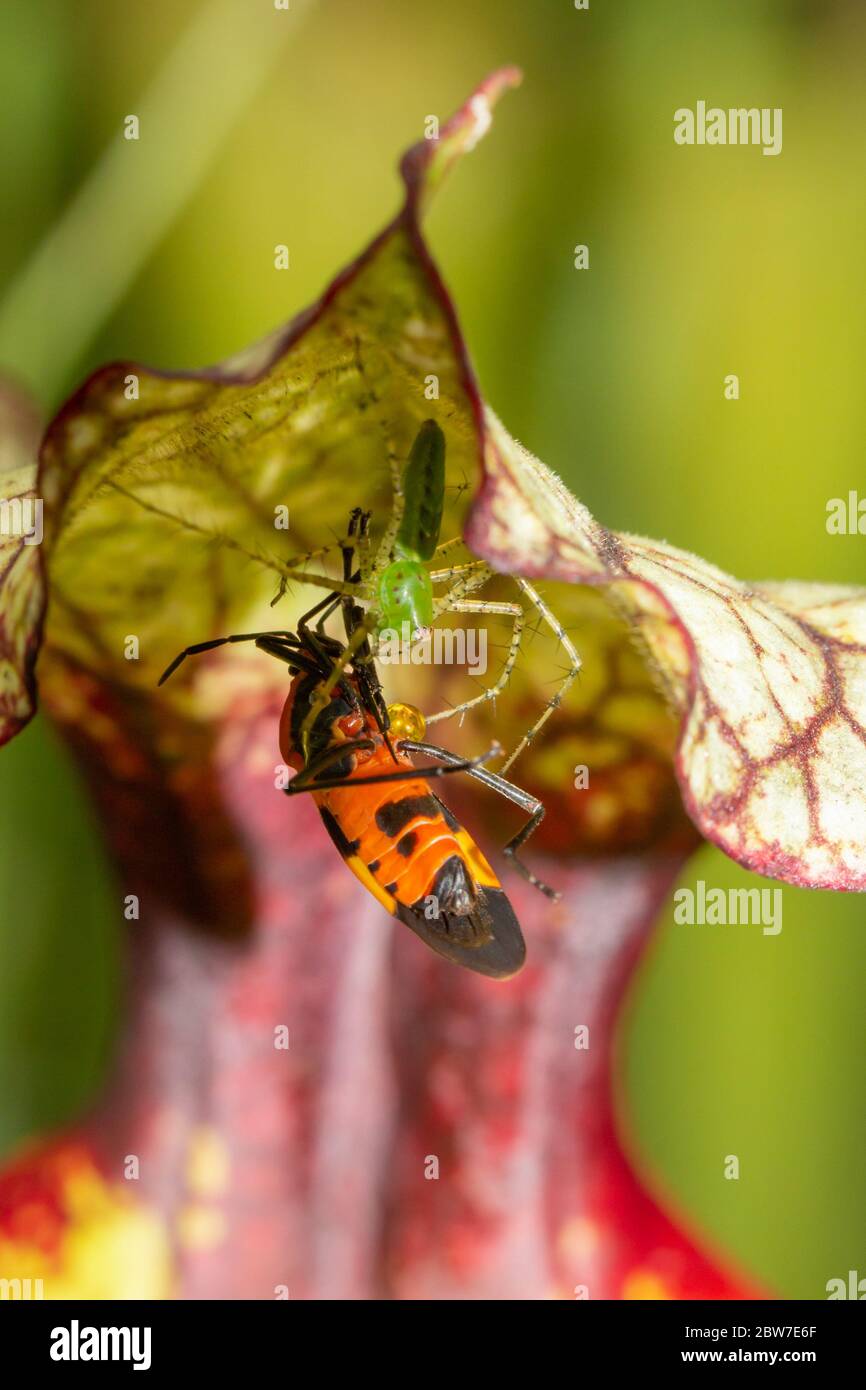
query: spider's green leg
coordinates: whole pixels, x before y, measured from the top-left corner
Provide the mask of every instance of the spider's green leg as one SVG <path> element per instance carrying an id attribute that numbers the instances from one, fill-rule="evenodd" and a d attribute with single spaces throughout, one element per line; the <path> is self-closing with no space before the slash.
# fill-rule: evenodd
<path id="1" fill-rule="evenodd" d="M 437 545 L 432 558 L 437 559 L 441 559 L 448 553 L 454 550 L 466 546 L 462 536 L 458 535 Z"/>
<path id="2" fill-rule="evenodd" d="M 548 702 L 537 719 L 502 765 L 499 773 L 504 774 L 512 765 L 519 756 L 533 741 L 542 727 L 561 704 L 566 693 L 581 669 L 581 660 L 575 648 L 561 624 L 534 588 L 523 577 L 515 576 L 514 581 L 536 609 L 545 623 L 554 633 L 565 650 L 570 664 L 568 672 L 555 694 Z"/>
<path id="3" fill-rule="evenodd" d="M 484 561 L 474 561 L 466 564 L 455 566 L 445 570 L 433 571 L 430 577 L 432 583 L 440 584 L 447 583 L 450 587 L 445 594 L 434 598 L 434 621 L 444 613 L 450 611 L 456 602 L 463 600 L 466 596 L 482 586 L 495 574 Z"/>
<path id="4" fill-rule="evenodd" d="M 281 573 L 278 590 L 270 605 L 273 607 L 285 594 L 289 578 L 306 578 L 306 573 L 298 569 L 313 560 L 322 558 L 331 553 L 342 548 L 348 542 L 338 539 L 328 544 L 300 555 L 291 557 L 285 566 L 280 565 Z M 315 577 L 311 577 L 310 582 L 315 582 Z"/>
<path id="5" fill-rule="evenodd" d="M 389 449 L 389 465 L 391 474 L 392 492 L 393 497 L 391 514 L 380 541 L 369 574 L 369 581 L 374 589 L 379 578 L 392 561 L 396 538 L 402 524 L 405 508 L 405 494 L 403 482 L 403 474 L 398 457 L 394 451 Z"/>
<path id="6" fill-rule="evenodd" d="M 363 601 L 368 597 L 363 586 L 357 583 L 348 583 L 323 575 L 288 567 L 284 572 L 287 579 L 295 579 L 300 582 L 328 590 L 333 593 L 347 595 Z"/>
<path id="7" fill-rule="evenodd" d="M 425 718 L 428 725 L 465 713 L 469 709 L 495 698 L 504 690 L 510 678 L 520 647 L 525 618 L 524 611 L 520 604 L 480 600 L 457 600 L 451 606 L 450 611 L 505 616 L 511 616 L 513 625 L 509 650 L 497 681 L 480 694 L 453 707 Z"/>
<path id="8" fill-rule="evenodd" d="M 454 565 L 444 569 L 430 570 L 431 583 L 437 585 L 448 584 L 453 586 L 459 581 L 470 580 L 470 588 L 478 587 L 492 577 L 492 572 L 484 561 L 475 561 Z M 460 589 L 461 594 L 469 590 Z"/>

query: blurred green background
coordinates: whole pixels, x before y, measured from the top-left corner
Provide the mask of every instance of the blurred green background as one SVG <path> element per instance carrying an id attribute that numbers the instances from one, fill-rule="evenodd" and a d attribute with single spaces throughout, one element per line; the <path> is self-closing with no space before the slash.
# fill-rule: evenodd
<path id="1" fill-rule="evenodd" d="M 856 0 L 639 0 L 576 11 L 571 0 L 437 0 L 436 5 L 325 0 L 276 12 L 271 0 L 150 0 L 146 7 L 101 0 L 6 0 L 0 11 L 0 160 L 5 215 L 0 223 L 0 368 L 16 372 L 49 413 L 94 365 L 124 355 L 165 367 L 200 367 L 248 343 L 307 303 L 393 212 L 399 195 L 394 161 L 432 113 L 445 118 L 487 70 L 508 61 L 524 68 L 525 85 L 498 108 L 493 135 L 461 166 L 433 209 L 429 229 L 488 397 L 515 435 L 557 469 L 605 523 L 685 545 L 740 576 L 865 582 L 866 540 L 826 535 L 825 503 L 863 480 L 866 256 L 866 8 Z M 866 1112 L 863 1105 L 865 924 L 862 898 L 784 889 L 784 931 L 663 927 L 636 987 L 622 1041 L 622 1080 L 641 1164 L 714 1240 L 786 1297 L 822 1297 L 827 1279 L 866 1268 Z M 1 756 L 0 784 L 0 1146 L 66 1117 L 93 1091 L 108 1052 L 118 985 L 118 911 L 82 788 L 50 732 L 39 720 Z M 753 148 L 680 148 L 673 143 L 673 110 L 703 98 L 710 104 L 784 108 L 784 152 L 774 159 Z M 748 885 L 751 877 L 705 848 L 681 880 Z M 125 115 L 143 115 L 139 145 L 119 141 Z M 274 273 L 273 245 L 289 244 L 291 271 Z M 573 269 L 574 244 L 590 245 L 590 270 Z M 740 375 L 741 400 L 724 400 L 723 377 Z M 727 1153 L 740 1156 L 740 1181 L 722 1178 Z"/>

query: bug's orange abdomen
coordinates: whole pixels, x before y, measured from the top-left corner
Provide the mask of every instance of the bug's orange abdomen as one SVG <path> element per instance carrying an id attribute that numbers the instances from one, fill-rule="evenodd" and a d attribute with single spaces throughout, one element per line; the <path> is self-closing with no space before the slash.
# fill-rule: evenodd
<path id="1" fill-rule="evenodd" d="M 496 875 L 474 841 L 434 792 L 423 773 L 416 774 L 413 762 L 393 738 L 390 749 L 372 711 L 361 709 L 336 692 L 315 720 L 309 733 L 302 732 L 303 719 L 316 683 L 304 674 L 294 678 L 281 716 L 279 736 L 282 759 L 299 773 L 320 754 L 348 744 L 346 754 L 331 765 L 337 786 L 319 788 L 314 780 L 308 787 L 330 837 L 352 873 L 377 900 L 439 954 L 495 978 L 505 978 L 521 968 L 526 953 L 519 925 Z M 324 769 L 320 781 L 331 780 Z"/>
<path id="2" fill-rule="evenodd" d="M 473 841 L 433 793 L 428 781 L 421 776 L 401 782 L 353 786 L 351 777 L 347 786 L 316 794 L 316 799 L 335 821 L 346 845 L 384 890 L 408 908 L 435 894 L 438 874 L 451 859 L 460 859 L 471 891 L 480 886 L 499 887 L 499 881 Z M 383 745 L 356 767 L 355 776 L 361 778 L 395 770 L 393 761 Z M 412 768 L 411 760 L 398 753 L 400 768 Z"/>

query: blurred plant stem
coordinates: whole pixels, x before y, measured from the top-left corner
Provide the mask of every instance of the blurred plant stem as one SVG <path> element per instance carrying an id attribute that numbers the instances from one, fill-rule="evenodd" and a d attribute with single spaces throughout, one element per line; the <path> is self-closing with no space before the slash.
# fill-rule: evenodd
<path id="1" fill-rule="evenodd" d="M 277 62 L 314 0 L 294 0 L 289 14 L 272 6 L 239 7 L 236 0 L 208 0 L 199 8 L 141 98 L 117 115 L 117 133 L 61 216 L 27 260 L 0 305 L 0 364 L 33 389 L 43 402 L 53 400 L 77 362 L 205 176 L 231 130 Z M 138 116 L 140 139 L 124 139 L 124 117 Z"/>

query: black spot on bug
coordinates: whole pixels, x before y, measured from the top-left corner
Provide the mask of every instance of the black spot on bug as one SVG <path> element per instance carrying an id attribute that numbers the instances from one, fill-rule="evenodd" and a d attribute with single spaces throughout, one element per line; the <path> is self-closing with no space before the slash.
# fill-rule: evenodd
<path id="1" fill-rule="evenodd" d="M 378 828 L 392 839 L 399 837 L 411 820 L 417 817 L 437 818 L 440 811 L 440 805 L 431 793 L 406 797 L 386 803 L 376 811 L 375 820 Z"/>
<path id="2" fill-rule="evenodd" d="M 410 831 L 403 835 L 397 843 L 396 848 L 397 852 L 402 856 L 406 858 L 410 858 L 419 839 L 416 831 Z"/>
<path id="3" fill-rule="evenodd" d="M 376 875 L 374 874 L 379 870 L 381 861 L 377 859 L 368 864 L 367 867 L 370 873 Z"/>
<path id="4" fill-rule="evenodd" d="M 396 881 L 395 881 L 385 886 L 385 892 L 393 895 L 396 891 L 398 885 Z"/>
<path id="5" fill-rule="evenodd" d="M 321 807 L 320 812 L 321 818 L 333 842 L 342 856 L 347 859 L 357 854 L 360 844 L 359 840 L 349 841 L 346 837 L 333 813 L 326 807 Z"/>

